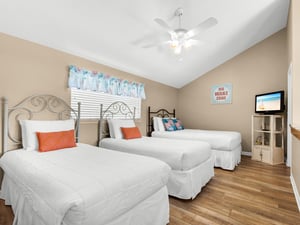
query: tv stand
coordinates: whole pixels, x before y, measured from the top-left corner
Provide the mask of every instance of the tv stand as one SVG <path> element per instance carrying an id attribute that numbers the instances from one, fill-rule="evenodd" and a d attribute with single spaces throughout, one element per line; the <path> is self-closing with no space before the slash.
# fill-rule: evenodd
<path id="1" fill-rule="evenodd" d="M 270 115 L 263 114 L 265 115 L 252 115 L 252 159 L 274 165 L 275 164 L 280 164 L 284 162 L 284 117 L 281 115 Z"/>

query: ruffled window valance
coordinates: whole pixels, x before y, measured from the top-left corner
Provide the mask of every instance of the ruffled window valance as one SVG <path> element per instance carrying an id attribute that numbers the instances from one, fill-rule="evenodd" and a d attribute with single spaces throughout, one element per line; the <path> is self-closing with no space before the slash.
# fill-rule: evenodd
<path id="1" fill-rule="evenodd" d="M 104 74 L 100 72 L 91 71 L 71 65 L 69 67 L 69 79 L 68 83 L 70 88 L 74 87 L 79 89 L 95 91 L 112 94 L 115 95 L 126 96 L 145 99 L 146 98 L 144 88 L 144 84 L 121 79 Z"/>

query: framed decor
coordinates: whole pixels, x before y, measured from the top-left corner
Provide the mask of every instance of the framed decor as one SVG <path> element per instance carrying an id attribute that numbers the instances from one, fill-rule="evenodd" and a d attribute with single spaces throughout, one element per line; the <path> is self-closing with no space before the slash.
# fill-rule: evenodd
<path id="1" fill-rule="evenodd" d="M 232 84 L 226 83 L 228 84 L 215 85 L 211 87 L 211 104 L 231 104 L 232 102 Z"/>

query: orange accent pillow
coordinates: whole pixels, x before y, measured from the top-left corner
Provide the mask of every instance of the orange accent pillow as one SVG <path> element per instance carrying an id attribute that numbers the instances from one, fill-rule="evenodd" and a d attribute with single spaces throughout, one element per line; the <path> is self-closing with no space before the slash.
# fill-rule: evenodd
<path id="1" fill-rule="evenodd" d="M 128 139 L 141 138 L 142 136 L 138 127 L 121 127 L 121 129 L 124 139 Z"/>
<path id="2" fill-rule="evenodd" d="M 68 131 L 48 132 L 36 132 L 39 144 L 39 151 L 42 152 L 50 151 L 65 148 L 76 147 L 75 139 L 74 134 L 74 130 L 68 130 Z"/>

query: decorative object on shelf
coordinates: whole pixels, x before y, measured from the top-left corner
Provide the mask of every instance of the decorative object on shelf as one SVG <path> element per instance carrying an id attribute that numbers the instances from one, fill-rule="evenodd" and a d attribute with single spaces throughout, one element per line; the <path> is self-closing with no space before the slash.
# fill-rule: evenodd
<path id="1" fill-rule="evenodd" d="M 262 143 L 262 136 L 258 136 L 256 139 L 255 144 L 257 145 L 261 145 Z"/>
<path id="2" fill-rule="evenodd" d="M 215 85 L 211 87 L 211 104 L 231 104 L 232 102 L 232 84 L 228 83 L 227 84 Z"/>
<path id="3" fill-rule="evenodd" d="M 144 83 L 132 82 L 107 75 L 100 72 L 85 70 L 87 69 L 77 67 L 73 65 L 69 65 L 69 77 L 68 84 L 70 88 L 76 88 L 86 90 L 101 92 L 110 94 L 114 95 L 127 96 L 137 98 L 145 99 L 147 97 L 145 96 Z"/>

